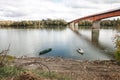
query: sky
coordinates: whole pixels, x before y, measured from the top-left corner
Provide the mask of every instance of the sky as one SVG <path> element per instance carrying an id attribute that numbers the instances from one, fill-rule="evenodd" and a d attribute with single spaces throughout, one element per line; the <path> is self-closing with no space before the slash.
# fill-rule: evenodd
<path id="1" fill-rule="evenodd" d="M 0 0 L 0 20 L 38 20 L 50 18 L 53 19 L 66 19 L 64 20 L 69 21 L 86 16 L 93 14 L 99 13 L 100 12 L 104 12 L 109 10 L 116 9 L 120 8 L 120 0 Z"/>

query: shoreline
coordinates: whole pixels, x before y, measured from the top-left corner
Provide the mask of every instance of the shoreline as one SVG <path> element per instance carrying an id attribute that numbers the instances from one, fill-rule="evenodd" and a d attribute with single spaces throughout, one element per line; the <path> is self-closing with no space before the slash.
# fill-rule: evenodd
<path id="1" fill-rule="evenodd" d="M 101 60 L 103 61 L 99 60 L 92 61 L 86 60 L 81 60 L 65 59 L 59 57 L 57 58 L 41 58 L 29 57 L 27 58 L 18 58 L 15 60 L 13 64 L 19 66 L 24 67 L 22 68 L 31 69 L 29 70 L 33 69 L 40 70 L 40 64 L 42 64 L 43 68 L 42 70 L 44 71 L 48 71 L 47 68 L 49 68 L 50 71 L 52 72 L 56 72 L 64 75 L 69 77 L 74 80 L 119 80 L 120 78 L 120 64 L 118 64 L 118 62 L 114 60 Z M 48 67 L 46 68 L 46 65 Z M 45 66 L 43 66 L 44 64 Z"/>

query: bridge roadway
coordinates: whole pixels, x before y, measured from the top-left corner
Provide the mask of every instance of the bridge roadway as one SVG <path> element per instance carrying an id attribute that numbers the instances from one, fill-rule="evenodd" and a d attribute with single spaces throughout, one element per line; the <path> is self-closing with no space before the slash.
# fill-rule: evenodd
<path id="1" fill-rule="evenodd" d="M 113 9 L 115 10 L 111 10 L 104 12 L 100 13 L 87 16 L 80 18 L 74 20 L 68 23 L 70 28 L 72 28 L 72 29 L 76 27 L 78 27 L 79 20 L 80 21 L 89 21 L 93 22 L 93 24 L 92 28 L 95 29 L 99 29 L 100 27 L 100 20 L 107 18 L 113 17 L 120 16 L 120 9 Z"/>

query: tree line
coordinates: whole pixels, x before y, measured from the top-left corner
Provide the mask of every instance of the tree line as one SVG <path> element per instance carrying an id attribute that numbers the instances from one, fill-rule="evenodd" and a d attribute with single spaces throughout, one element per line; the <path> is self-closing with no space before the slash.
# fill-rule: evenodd
<path id="1" fill-rule="evenodd" d="M 27 27 L 25 28 L 30 27 L 39 27 L 52 26 L 66 26 L 67 24 L 67 22 L 65 20 L 61 19 L 54 19 L 56 20 L 49 19 L 43 20 L 45 19 L 41 20 L 39 20 L 31 21 L 33 20 L 29 21 L 25 20 L 27 21 L 0 21 L 0 26 L 3 27 Z"/>
<path id="2" fill-rule="evenodd" d="M 31 28 L 44 27 L 49 27 L 53 26 L 51 27 L 58 26 L 67 26 L 67 21 L 66 21 L 62 19 L 53 19 L 55 20 L 49 19 L 45 19 L 47 20 L 43 19 L 41 20 L 30 20 L 26 21 L 28 20 L 22 21 L 0 21 L 0 27 L 16 27 L 21 28 L 22 27 L 26 28 L 33 27 Z M 100 23 L 101 26 L 120 26 L 120 19 L 118 18 L 119 19 L 114 20 L 116 19 L 110 20 L 102 20 Z M 92 26 L 92 23 L 94 22 L 88 21 L 79 21 L 79 24 L 77 25 L 82 26 Z"/>
<path id="3" fill-rule="evenodd" d="M 104 20 L 100 21 L 100 25 L 103 26 L 120 26 L 120 19 L 118 18 L 119 19 L 114 20 L 116 19 L 110 20 Z M 92 26 L 92 23 L 94 22 L 88 21 L 79 21 L 79 24 L 77 25 L 82 26 Z"/>

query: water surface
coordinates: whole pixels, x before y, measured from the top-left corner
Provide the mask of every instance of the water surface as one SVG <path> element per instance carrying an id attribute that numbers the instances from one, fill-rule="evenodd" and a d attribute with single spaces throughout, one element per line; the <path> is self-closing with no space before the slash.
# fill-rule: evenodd
<path id="1" fill-rule="evenodd" d="M 7 48 L 9 44 L 11 44 L 10 49 L 10 53 L 8 54 L 19 57 L 21 56 L 38 57 L 59 57 L 76 59 L 87 60 L 106 60 L 113 59 L 113 54 L 114 50 L 113 39 L 114 35 L 119 31 L 116 29 L 102 29 L 98 30 L 86 29 L 80 29 L 76 31 L 72 31 L 71 29 L 67 28 L 63 29 L 0 29 L 0 51 Z M 39 52 L 45 49 L 49 49 L 47 48 L 52 48 L 52 51 L 48 53 L 43 55 L 39 55 Z M 82 55 L 76 51 L 78 48 L 82 48 L 84 50 L 84 54 Z"/>

